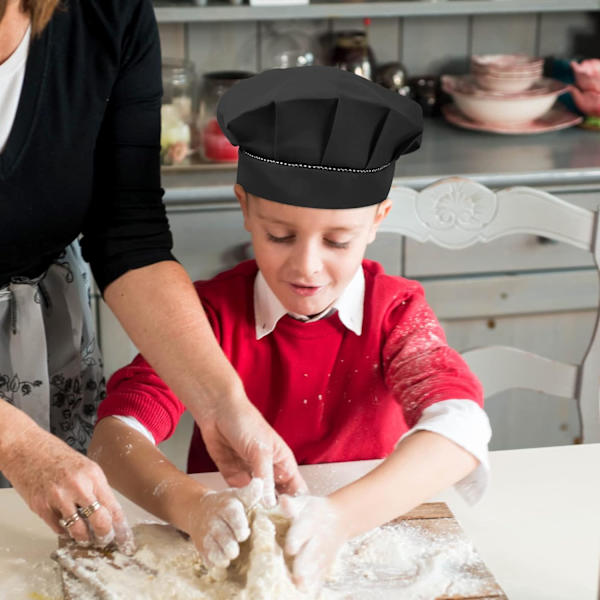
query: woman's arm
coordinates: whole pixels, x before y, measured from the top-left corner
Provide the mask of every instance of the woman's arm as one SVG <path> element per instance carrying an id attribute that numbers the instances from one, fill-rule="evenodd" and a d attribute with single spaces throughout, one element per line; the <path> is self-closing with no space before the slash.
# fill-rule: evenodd
<path id="1" fill-rule="evenodd" d="M 96 426 L 89 450 L 90 457 L 101 466 L 113 486 L 140 506 L 190 535 L 198 550 L 204 563 L 208 566 L 225 566 L 239 554 L 239 543 L 248 538 L 250 532 L 245 509 L 254 504 L 261 498 L 263 490 L 262 481 L 256 478 L 246 487 L 215 492 L 204 486 L 175 467 L 154 444 L 140 433 L 114 417 L 108 417 L 101 420 Z"/>
<path id="2" fill-rule="evenodd" d="M 96 27 L 118 20 L 117 30 L 109 42 L 119 63 L 95 147 L 92 205 L 83 228 L 81 243 L 84 258 L 89 261 L 96 281 L 106 301 L 140 351 L 190 410 L 200 427 L 209 453 L 230 484 L 243 485 L 254 475 L 265 478 L 267 491 L 272 497 L 274 472 L 281 489 L 295 490 L 303 485 L 292 453 L 247 399 L 242 384 L 216 342 L 189 277 L 171 254 L 172 241 L 162 197 L 160 174 L 160 152 L 161 62 L 158 30 L 151 0 L 132 0 L 128 2 L 93 5 L 90 11 L 109 11 Z"/>
<path id="3" fill-rule="evenodd" d="M 292 452 L 282 439 L 270 426 L 246 396 L 242 382 L 218 345 L 194 287 L 182 266 L 173 261 L 164 261 L 141 268 L 130 270 L 111 283 L 105 290 L 104 298 L 142 354 L 190 411 L 199 426 L 208 451 L 228 483 L 239 487 L 247 484 L 253 476 L 264 480 L 266 500 L 274 504 L 273 480 L 281 492 L 295 493 L 306 489 Z"/>

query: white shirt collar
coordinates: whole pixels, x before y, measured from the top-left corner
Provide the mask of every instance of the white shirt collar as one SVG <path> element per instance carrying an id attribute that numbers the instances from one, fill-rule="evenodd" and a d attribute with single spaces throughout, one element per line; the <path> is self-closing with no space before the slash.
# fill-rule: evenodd
<path id="1" fill-rule="evenodd" d="M 337 310 L 340 320 L 344 326 L 359 336 L 361 335 L 363 318 L 365 285 L 364 273 L 361 265 L 348 285 L 332 305 L 319 314 L 310 319 L 304 316 L 292 314 L 292 316 L 306 322 L 314 322 L 330 314 L 333 310 Z M 259 269 L 254 284 L 254 308 L 256 339 L 259 340 L 273 331 L 280 319 L 289 313 L 284 307 L 268 285 Z"/>

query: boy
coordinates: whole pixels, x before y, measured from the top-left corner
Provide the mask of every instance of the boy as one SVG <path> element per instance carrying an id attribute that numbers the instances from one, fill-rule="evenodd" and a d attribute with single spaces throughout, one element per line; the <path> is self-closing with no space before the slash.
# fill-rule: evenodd
<path id="1" fill-rule="evenodd" d="M 196 287 L 218 341 L 240 376 L 254 405 L 289 445 L 300 464 L 380 458 L 388 458 L 367 476 L 325 498 L 302 496 L 283 499 L 284 508 L 294 519 L 286 540 L 286 549 L 294 558 L 294 575 L 299 584 L 318 583 L 343 541 L 402 514 L 454 482 L 474 500 L 485 484 L 489 424 L 482 409 L 481 387 L 457 353 L 450 349 L 418 283 L 385 275 L 379 264 L 363 260 L 364 252 L 390 208 L 389 193 L 396 158 L 419 147 L 422 123 L 418 105 L 348 72 L 323 66 L 268 71 L 237 84 L 222 98 L 218 112 L 219 123 L 232 144 L 240 146 L 236 192 L 257 261 L 248 261 Z M 206 563 L 224 565 L 239 552 L 238 543 L 249 535 L 242 504 L 252 504 L 260 495 L 260 482 L 254 481 L 246 489 L 212 493 L 168 463 L 154 445 L 171 435 L 184 408 L 141 356 L 112 377 L 90 450 L 115 487 L 152 512 L 190 533 Z M 188 473 L 215 470 L 198 430 L 194 431 L 188 461 Z"/>

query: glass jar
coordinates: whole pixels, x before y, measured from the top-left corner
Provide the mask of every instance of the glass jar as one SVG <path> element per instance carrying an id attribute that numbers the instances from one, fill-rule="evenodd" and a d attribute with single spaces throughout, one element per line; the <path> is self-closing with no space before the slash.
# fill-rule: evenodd
<path id="1" fill-rule="evenodd" d="M 264 28 L 263 37 L 263 50 L 262 63 L 264 69 L 286 68 L 314 65 L 313 41 L 304 32 L 293 30 L 282 31 L 276 29 L 274 24 L 266 24 Z"/>
<path id="2" fill-rule="evenodd" d="M 246 71 L 217 71 L 204 74 L 202 86 L 199 95 L 198 115 L 196 121 L 200 143 L 200 154 L 204 160 L 216 162 L 237 162 L 238 148 L 230 144 L 218 125 L 216 117 L 216 110 L 218 102 L 222 95 L 236 83 L 241 80 L 252 76 L 253 73 Z"/>
<path id="3" fill-rule="evenodd" d="M 375 59 L 372 50 L 368 44 L 367 35 L 365 31 L 356 30 L 336 32 L 334 40 L 334 46 L 331 53 L 329 64 L 351 72 L 367 79 L 373 80 L 375 69 Z"/>
<path id="4" fill-rule="evenodd" d="M 161 111 L 161 164 L 166 165 L 188 164 L 193 150 L 193 134 L 196 80 L 193 62 L 187 60 L 165 58 L 162 65 L 163 97 Z"/>

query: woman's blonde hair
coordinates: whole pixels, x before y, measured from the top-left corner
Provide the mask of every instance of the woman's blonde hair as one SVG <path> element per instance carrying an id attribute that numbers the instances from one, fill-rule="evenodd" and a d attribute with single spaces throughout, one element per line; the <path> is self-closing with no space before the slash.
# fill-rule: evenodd
<path id="1" fill-rule="evenodd" d="M 60 3 L 61 0 L 20 0 L 21 8 L 23 11 L 29 13 L 31 20 L 31 27 L 32 35 L 36 35 L 42 32 Z M 0 21 L 3 17 L 9 0 L 0 0 Z"/>

